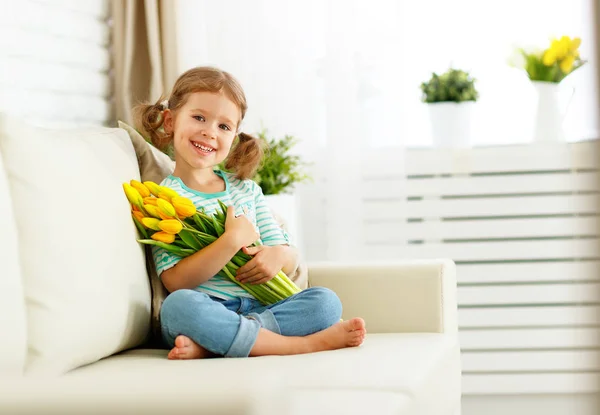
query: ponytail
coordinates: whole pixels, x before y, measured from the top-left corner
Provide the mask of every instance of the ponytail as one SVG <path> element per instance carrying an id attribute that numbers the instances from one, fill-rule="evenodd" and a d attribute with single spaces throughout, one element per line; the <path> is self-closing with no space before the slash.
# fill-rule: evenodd
<path id="1" fill-rule="evenodd" d="M 164 109 L 162 97 L 155 104 L 143 103 L 139 104 L 133 109 L 134 123 L 136 127 L 145 137 L 149 138 L 151 143 L 157 148 L 163 152 L 168 150 L 172 140 L 172 135 L 165 132 L 163 128 L 163 113 Z"/>
<path id="2" fill-rule="evenodd" d="M 238 179 L 243 180 L 253 178 L 262 160 L 264 152 L 264 146 L 263 141 L 250 135 L 243 133 L 239 133 L 237 142 L 234 147 L 230 152 L 225 162 L 225 168 L 230 171 L 234 172 Z"/>

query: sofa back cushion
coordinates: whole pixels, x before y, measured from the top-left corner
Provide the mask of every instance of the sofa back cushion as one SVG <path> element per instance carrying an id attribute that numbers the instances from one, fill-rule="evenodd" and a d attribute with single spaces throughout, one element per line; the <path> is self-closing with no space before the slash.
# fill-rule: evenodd
<path id="1" fill-rule="evenodd" d="M 28 347 L 26 373 L 59 374 L 142 343 L 148 335 L 150 316 L 150 290 L 146 273 L 143 248 L 136 241 L 137 235 L 121 185 L 131 179 L 139 179 L 137 159 L 128 135 L 121 129 L 96 128 L 69 130 L 50 130 L 32 127 L 19 120 L 0 115 L 0 150 L 4 156 L 5 166 L 11 189 L 19 239 L 20 260 L 27 313 Z"/>
<path id="2" fill-rule="evenodd" d="M 23 374 L 27 348 L 26 329 L 26 317 L 18 249 L 17 226 L 15 221 L 9 185 L 4 167 L 3 158 L 0 151 L 0 324 L 4 334 L 2 338 L 2 353 L 0 353 L 0 374 L 11 376 Z"/>

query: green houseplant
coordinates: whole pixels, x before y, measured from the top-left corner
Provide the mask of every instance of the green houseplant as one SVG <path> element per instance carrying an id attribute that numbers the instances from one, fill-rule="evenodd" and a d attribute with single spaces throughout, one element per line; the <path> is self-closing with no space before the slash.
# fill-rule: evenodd
<path id="1" fill-rule="evenodd" d="M 281 139 L 269 138 L 267 130 L 263 130 L 258 134 L 258 138 L 263 141 L 266 149 L 262 163 L 253 179 L 260 185 L 264 195 L 288 194 L 292 192 L 296 184 L 310 180 L 309 176 L 303 172 L 303 168 L 308 164 L 303 162 L 300 157 L 290 153 L 291 149 L 298 143 L 298 139 L 290 135 L 286 135 Z"/>
<path id="2" fill-rule="evenodd" d="M 463 70 L 451 68 L 440 75 L 433 73 L 429 80 L 421 84 L 422 100 L 428 106 L 431 125 L 431 132 L 434 145 L 438 147 L 465 148 L 470 145 L 471 125 L 473 107 L 479 95 L 475 85 L 475 79 L 471 77 L 469 73 Z"/>
<path id="3" fill-rule="evenodd" d="M 476 101 L 478 97 L 478 93 L 475 87 L 475 80 L 470 76 L 468 72 L 462 70 L 450 68 L 448 71 L 440 75 L 433 73 L 429 81 L 421 83 L 421 89 L 423 93 L 422 101 L 426 103 L 449 102 L 454 102 L 458 103 L 468 101 Z"/>

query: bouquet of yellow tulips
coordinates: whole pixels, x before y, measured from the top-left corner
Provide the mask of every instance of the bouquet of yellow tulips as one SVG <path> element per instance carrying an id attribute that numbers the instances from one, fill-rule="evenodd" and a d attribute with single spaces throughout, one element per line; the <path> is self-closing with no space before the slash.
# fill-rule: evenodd
<path id="1" fill-rule="evenodd" d="M 516 55 L 511 58 L 511 65 L 525 70 L 530 80 L 558 83 L 575 70 L 587 63 L 579 57 L 579 47 L 581 43 L 581 39 L 576 37 L 571 39 L 569 36 L 563 36 L 559 39 L 552 39 L 548 48 L 544 50 L 533 50 L 527 51 L 522 48 L 516 50 Z"/>
<path id="2" fill-rule="evenodd" d="M 222 235 L 225 229 L 225 222 L 227 207 L 219 200 L 220 210 L 211 215 L 207 214 L 202 210 L 198 210 L 190 199 L 180 196 L 172 189 L 147 181 L 143 183 L 132 179 L 129 183 L 124 183 L 123 188 L 130 205 L 133 220 L 143 238 L 137 241 L 143 244 L 158 246 L 180 257 L 186 257 L 209 245 Z M 301 291 L 286 275 L 282 270 L 274 278 L 266 283 L 256 285 L 240 283 L 235 278 L 236 270 L 253 258 L 240 250 L 225 266 L 219 274 L 228 278 L 251 294 L 264 305 L 273 304 Z"/>

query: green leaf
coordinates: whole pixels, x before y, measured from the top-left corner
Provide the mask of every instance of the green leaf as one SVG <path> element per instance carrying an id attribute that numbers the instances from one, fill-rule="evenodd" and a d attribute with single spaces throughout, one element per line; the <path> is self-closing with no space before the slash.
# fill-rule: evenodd
<path id="1" fill-rule="evenodd" d="M 196 252 L 192 249 L 181 248 L 173 245 L 151 239 L 145 239 L 141 240 L 138 240 L 139 243 L 158 246 L 172 253 L 181 257 L 186 257 Z"/>
<path id="2" fill-rule="evenodd" d="M 203 247 L 202 245 L 195 236 L 195 235 L 188 231 L 184 229 L 179 232 L 179 237 L 191 248 L 197 250 L 195 251 L 202 249 Z"/>
<path id="3" fill-rule="evenodd" d="M 149 236 L 145 227 L 132 215 L 132 218 L 138 230 L 142 236 L 143 236 L 146 240 Z"/>

